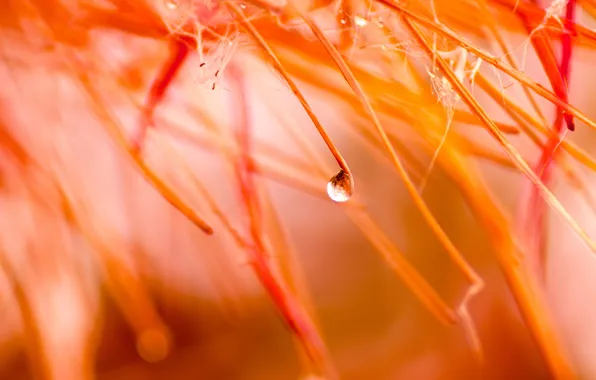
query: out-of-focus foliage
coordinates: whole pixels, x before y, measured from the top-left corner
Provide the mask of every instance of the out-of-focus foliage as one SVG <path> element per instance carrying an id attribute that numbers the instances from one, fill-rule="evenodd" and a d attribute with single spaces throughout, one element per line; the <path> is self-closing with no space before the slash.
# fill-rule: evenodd
<path id="1" fill-rule="evenodd" d="M 0 331 L 0 379 L 51 379 L 411 379 L 592 378 L 596 373 L 589 354 L 596 344 L 591 324 L 590 281 L 596 268 L 591 262 L 594 213 L 591 186 L 596 165 L 590 154 L 595 126 L 591 103 L 596 35 L 592 28 L 596 7 L 592 0 L 544 3 L 525 0 L 344 1 L 220 1 L 198 0 L 132 1 L 6 1 L 0 13 L 0 285 L 4 309 Z M 353 196 L 346 203 L 334 203 L 326 194 L 327 181 L 340 171 L 344 186 L 353 185 Z M 577 131 L 565 132 L 574 121 Z"/>

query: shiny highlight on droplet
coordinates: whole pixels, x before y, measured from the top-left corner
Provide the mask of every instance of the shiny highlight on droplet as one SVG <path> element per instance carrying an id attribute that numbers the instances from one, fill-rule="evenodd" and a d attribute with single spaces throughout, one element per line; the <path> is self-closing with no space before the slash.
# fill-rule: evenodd
<path id="1" fill-rule="evenodd" d="M 334 201 L 340 203 L 348 201 L 352 197 L 354 185 L 352 180 L 351 175 L 343 170 L 340 170 L 336 175 L 331 178 L 327 185 L 327 192 L 329 197 Z"/>

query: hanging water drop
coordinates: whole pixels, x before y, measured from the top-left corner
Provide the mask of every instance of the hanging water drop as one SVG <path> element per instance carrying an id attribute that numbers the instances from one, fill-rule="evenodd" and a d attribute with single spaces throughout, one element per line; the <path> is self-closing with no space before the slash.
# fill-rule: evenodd
<path id="1" fill-rule="evenodd" d="M 170 10 L 174 10 L 179 7 L 177 6 L 179 5 L 177 0 L 166 0 L 165 3 L 166 8 Z"/>
<path id="2" fill-rule="evenodd" d="M 340 170 L 336 175 L 331 178 L 327 185 L 327 191 L 328 195 L 333 201 L 338 202 L 344 202 L 348 201 L 351 197 L 353 193 L 353 184 L 352 180 L 351 175 L 347 173 L 343 170 Z"/>
<path id="3" fill-rule="evenodd" d="M 355 16 L 354 19 L 354 23 L 359 27 L 364 27 L 368 24 L 368 20 L 360 16 Z"/>
<path id="4" fill-rule="evenodd" d="M 339 22 L 343 25 L 347 25 L 348 23 L 348 17 L 342 9 L 341 8 L 338 12 L 338 16 Z"/>

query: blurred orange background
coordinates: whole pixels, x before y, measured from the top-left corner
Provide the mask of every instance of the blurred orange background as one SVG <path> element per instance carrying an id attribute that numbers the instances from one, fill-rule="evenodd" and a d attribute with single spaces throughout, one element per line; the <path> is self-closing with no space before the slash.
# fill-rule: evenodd
<path id="1" fill-rule="evenodd" d="M 533 186 L 462 98 L 405 22 L 409 13 L 368 1 L 254 2 L 230 1 L 84 1 L 4 0 L 0 17 L 0 218 L 1 268 L 0 379 L 501 379 L 596 378 L 596 335 L 593 331 L 596 262 L 588 245 L 547 205 L 548 220 L 538 233 L 546 259 L 543 276 L 535 273 L 534 232 L 523 223 Z M 419 0 L 400 5 L 431 22 L 455 30 L 456 35 L 505 62 L 493 24 L 526 77 L 550 90 L 552 85 L 539 43 L 533 45 L 526 26 L 559 59 L 565 2 L 550 16 L 554 4 L 497 0 Z M 543 150 L 529 135 L 545 146 L 558 109 L 549 101 L 523 91 L 523 85 L 442 34 L 418 22 L 436 54 L 445 62 L 533 169 Z M 595 210 L 592 204 L 594 130 L 579 120 L 576 131 L 567 134 L 547 185 L 588 236 L 595 236 Z M 413 184 L 451 243 L 484 285 L 467 303 L 469 281 L 408 192 L 366 106 L 342 76 L 340 68 L 306 20 L 311 18 L 342 56 L 370 103 Z M 584 28 L 573 36 L 568 101 L 590 120 L 596 119 L 592 103 L 596 39 L 592 35 L 596 3 L 581 0 L 576 6 L 575 22 Z M 339 170 L 307 113 L 247 24 L 254 26 L 296 84 L 351 170 L 355 195 L 346 203 L 334 203 L 326 194 L 327 181 Z M 151 98 L 168 69 L 176 71 L 156 100 Z M 138 152 L 132 142 L 143 127 L 148 129 Z M 587 153 L 584 160 L 569 152 L 575 148 Z M 246 20 L 229 10 L 230 5 L 247 15 Z M 473 325 L 461 313 L 463 300 Z M 176 68 L 176 54 L 186 54 Z"/>

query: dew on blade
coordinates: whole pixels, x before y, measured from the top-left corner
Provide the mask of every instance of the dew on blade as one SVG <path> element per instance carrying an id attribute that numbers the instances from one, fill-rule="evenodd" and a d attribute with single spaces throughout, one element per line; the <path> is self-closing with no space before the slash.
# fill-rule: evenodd
<path id="1" fill-rule="evenodd" d="M 351 197 L 353 193 L 353 182 L 350 174 L 346 173 L 344 170 L 340 170 L 336 175 L 331 178 L 327 185 L 327 191 L 328 195 L 333 201 L 338 202 L 344 202 L 348 201 Z"/>
<path id="2" fill-rule="evenodd" d="M 354 22 L 356 26 L 360 27 L 364 27 L 368 24 L 368 20 L 360 16 L 355 16 L 354 18 Z"/>
<path id="3" fill-rule="evenodd" d="M 170 10 L 174 10 L 179 7 L 177 6 L 179 5 L 177 0 L 166 0 L 165 3 L 166 8 Z"/>

